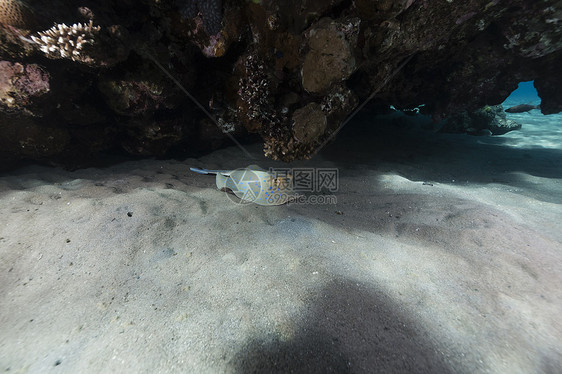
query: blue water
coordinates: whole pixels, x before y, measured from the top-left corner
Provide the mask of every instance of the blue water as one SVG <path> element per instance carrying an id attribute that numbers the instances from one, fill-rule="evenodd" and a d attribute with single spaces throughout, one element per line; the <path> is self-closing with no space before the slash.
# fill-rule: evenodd
<path id="1" fill-rule="evenodd" d="M 503 104 L 504 106 L 508 105 L 527 104 L 531 104 L 536 105 L 540 104 L 541 100 L 534 86 L 534 81 L 528 81 L 526 82 L 520 82 L 517 89 L 511 93 L 511 95 L 505 100 Z"/>

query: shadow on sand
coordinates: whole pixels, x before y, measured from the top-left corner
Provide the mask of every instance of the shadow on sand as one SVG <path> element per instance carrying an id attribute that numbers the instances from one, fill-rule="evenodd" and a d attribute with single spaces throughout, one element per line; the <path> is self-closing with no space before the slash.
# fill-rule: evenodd
<path id="1" fill-rule="evenodd" d="M 282 341 L 275 337 L 268 337 L 262 340 L 249 341 L 239 352 L 231 364 L 238 373 L 343 373 L 347 372 L 362 373 L 449 373 L 454 371 L 447 364 L 445 357 L 446 352 L 439 352 L 428 339 L 428 334 L 403 310 L 386 295 L 365 285 L 345 280 L 335 280 L 315 294 L 310 304 L 310 308 L 300 323 L 299 330 L 293 338 L 287 341 Z"/>

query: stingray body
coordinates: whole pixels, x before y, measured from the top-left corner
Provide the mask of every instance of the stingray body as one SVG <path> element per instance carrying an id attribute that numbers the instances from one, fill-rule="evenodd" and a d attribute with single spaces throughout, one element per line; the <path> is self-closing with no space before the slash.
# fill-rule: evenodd
<path id="1" fill-rule="evenodd" d="M 264 170 L 254 165 L 245 168 L 230 170 L 213 170 L 194 168 L 189 169 L 200 174 L 211 175 L 216 175 L 216 185 L 218 189 L 230 191 L 239 198 L 241 203 L 247 203 L 252 202 L 261 205 L 281 205 L 286 203 L 295 199 L 297 195 L 293 191 L 292 179 L 290 175 L 277 176 L 272 172 Z"/>

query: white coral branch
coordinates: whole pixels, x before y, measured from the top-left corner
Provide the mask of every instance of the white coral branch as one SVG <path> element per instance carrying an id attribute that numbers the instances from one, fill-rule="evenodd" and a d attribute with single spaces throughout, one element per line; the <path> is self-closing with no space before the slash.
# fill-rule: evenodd
<path id="1" fill-rule="evenodd" d="M 31 36 L 31 40 L 38 45 L 39 50 L 46 54 L 50 58 L 69 58 L 74 61 L 85 61 L 87 57 L 81 55 L 81 51 L 85 45 L 93 45 L 95 41 L 95 35 L 100 31 L 100 26 L 93 26 L 92 20 L 88 25 L 79 23 L 68 26 L 64 23 L 53 26 L 50 30 L 39 32 L 35 35 Z"/>

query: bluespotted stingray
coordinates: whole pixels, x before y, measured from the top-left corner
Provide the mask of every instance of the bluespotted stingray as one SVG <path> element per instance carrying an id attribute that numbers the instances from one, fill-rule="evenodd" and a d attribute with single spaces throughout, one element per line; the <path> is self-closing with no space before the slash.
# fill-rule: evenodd
<path id="1" fill-rule="evenodd" d="M 293 191 L 292 175 L 277 175 L 275 172 L 262 170 L 259 166 L 251 165 L 246 168 L 242 168 L 229 171 L 227 170 L 212 170 L 196 168 L 190 168 L 191 171 L 201 174 L 212 175 L 216 175 L 216 185 L 219 190 L 231 191 L 236 196 L 240 199 L 240 203 L 253 203 L 266 206 L 281 205 L 293 201 L 299 196 Z"/>

